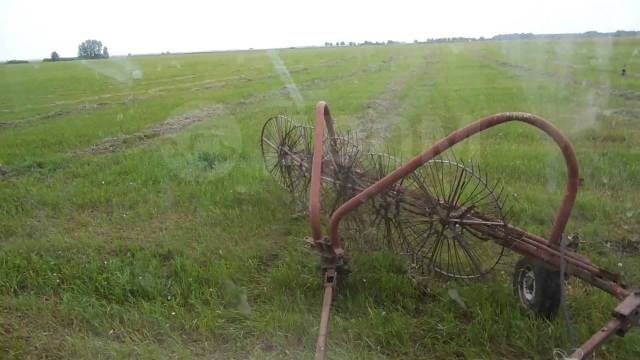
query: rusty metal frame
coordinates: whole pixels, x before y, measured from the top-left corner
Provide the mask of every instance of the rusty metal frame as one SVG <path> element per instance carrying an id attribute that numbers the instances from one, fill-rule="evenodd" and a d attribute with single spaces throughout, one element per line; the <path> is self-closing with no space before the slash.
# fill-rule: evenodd
<path id="1" fill-rule="evenodd" d="M 485 229 L 497 243 L 525 256 L 539 259 L 553 268 L 558 269 L 563 255 L 566 262 L 566 273 L 577 277 L 623 300 L 613 312 L 614 318 L 572 354 L 571 359 L 583 359 L 590 355 L 599 345 L 615 333 L 622 335 L 631 327 L 638 324 L 640 317 L 640 292 L 627 290 L 618 284 L 618 276 L 595 265 L 586 258 L 571 250 L 561 253 L 560 242 L 574 203 L 580 182 L 578 162 L 570 141 L 553 125 L 545 119 L 528 113 L 516 112 L 500 113 L 483 118 L 453 132 L 381 179 L 365 189 L 343 204 L 332 214 L 329 225 L 329 238 L 322 236 L 320 206 L 324 127 L 327 127 L 328 136 L 331 140 L 335 137 L 334 122 L 327 104 L 321 101 L 317 104 L 310 192 L 309 218 L 313 242 L 321 251 L 325 264 L 325 289 L 319 336 L 316 351 L 316 359 L 324 359 L 330 308 L 337 278 L 336 268 L 344 254 L 342 241 L 339 235 L 339 225 L 344 216 L 353 211 L 369 199 L 381 193 L 438 155 L 462 141 L 480 132 L 503 123 L 516 121 L 526 123 L 539 129 L 553 139 L 560 149 L 565 160 L 567 175 L 565 192 L 556 214 L 547 239 L 509 225 L 504 232 L 489 229 Z M 335 154 L 336 146 L 332 140 L 329 151 Z"/>

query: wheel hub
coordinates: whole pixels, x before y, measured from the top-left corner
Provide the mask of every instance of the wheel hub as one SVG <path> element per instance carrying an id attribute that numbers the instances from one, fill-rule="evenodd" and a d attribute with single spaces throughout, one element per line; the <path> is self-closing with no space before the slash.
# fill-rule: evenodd
<path id="1" fill-rule="evenodd" d="M 522 299 L 527 303 L 533 303 L 535 296 L 535 274 L 532 268 L 528 267 L 521 270 L 520 278 L 520 282 L 519 286 L 520 286 L 519 292 Z"/>

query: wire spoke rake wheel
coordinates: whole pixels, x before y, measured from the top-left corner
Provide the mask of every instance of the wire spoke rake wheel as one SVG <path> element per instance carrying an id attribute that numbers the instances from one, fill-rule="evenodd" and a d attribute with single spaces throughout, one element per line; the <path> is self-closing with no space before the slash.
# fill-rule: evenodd
<path id="1" fill-rule="evenodd" d="M 399 248 L 396 243 L 397 235 L 397 220 L 400 204 L 400 187 L 402 182 L 400 181 L 388 189 L 370 199 L 356 211 L 361 213 L 360 222 L 347 221 L 344 229 L 351 233 L 353 240 L 359 248 L 370 250 L 393 250 Z M 400 163 L 396 157 L 382 153 L 370 153 L 363 156 L 362 165 L 367 175 L 366 182 L 370 185 L 379 180 L 398 167 Z"/>
<path id="2" fill-rule="evenodd" d="M 344 136 L 332 138 L 327 138 L 325 142 L 325 147 L 334 149 L 325 151 L 328 155 L 325 161 L 326 166 L 323 165 L 323 176 L 327 185 L 324 189 L 323 200 L 327 206 L 323 206 L 331 214 L 341 205 L 350 199 L 368 186 L 366 175 L 362 170 L 362 151 L 353 135 L 347 134 Z"/>
<path id="3" fill-rule="evenodd" d="M 310 166 L 312 154 L 310 132 L 308 127 L 296 124 L 286 117 L 282 116 L 271 117 L 264 125 L 261 134 L 261 147 L 263 159 L 266 169 L 275 180 L 289 192 L 296 201 L 303 203 L 307 201 L 307 196 L 310 180 Z"/>
<path id="4" fill-rule="evenodd" d="M 452 278 L 474 278 L 485 274 L 493 269 L 503 255 L 504 248 L 490 240 L 485 233 L 503 233 L 506 226 L 501 201 L 501 193 L 497 192 L 473 164 L 468 165 L 448 160 L 435 159 L 428 162 L 405 180 L 405 191 L 397 222 L 405 249 L 411 257 L 414 265 L 422 273 L 433 271 Z"/>

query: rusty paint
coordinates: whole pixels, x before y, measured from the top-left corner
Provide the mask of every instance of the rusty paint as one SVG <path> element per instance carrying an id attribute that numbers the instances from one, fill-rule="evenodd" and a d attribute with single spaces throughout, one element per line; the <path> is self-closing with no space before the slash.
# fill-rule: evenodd
<path id="1" fill-rule="evenodd" d="M 567 170 L 567 182 L 564 196 L 550 231 L 549 238 L 549 244 L 558 245 L 567 222 L 576 196 L 579 180 L 578 162 L 570 142 L 557 128 L 547 121 L 532 114 L 513 112 L 496 114 L 476 121 L 462 128 L 455 131 L 439 141 L 428 149 L 372 185 L 345 203 L 335 211 L 330 220 L 330 240 L 337 252 L 341 251 L 338 231 L 340 221 L 345 215 L 354 210 L 368 199 L 380 193 L 411 173 L 439 154 L 465 139 L 484 130 L 503 123 L 513 121 L 520 121 L 534 126 L 548 134 L 559 146 L 565 159 Z"/>
<path id="2" fill-rule="evenodd" d="M 552 138 L 559 147 L 564 158 L 567 171 L 567 178 L 564 196 L 557 211 L 547 239 L 512 226 L 506 226 L 504 230 L 498 231 L 490 227 L 479 225 L 477 230 L 489 236 L 498 244 L 523 255 L 541 260 L 552 268 L 558 269 L 561 261 L 560 241 L 572 209 L 580 182 L 578 162 L 569 140 L 554 126 L 545 119 L 531 114 L 516 112 L 500 113 L 483 118 L 453 132 L 414 158 L 366 188 L 340 206 L 332 215 L 330 221 L 329 239 L 322 236 L 320 210 L 321 183 L 323 166 L 331 166 L 330 161 L 323 165 L 323 150 L 324 128 L 326 126 L 330 141 L 330 150 L 335 157 L 336 148 L 333 121 L 328 105 L 324 102 L 319 102 L 316 107 L 316 116 L 310 190 L 309 218 L 314 246 L 323 258 L 326 273 L 324 298 L 316 354 L 316 360 L 324 359 L 330 309 L 335 286 L 335 269 L 344 253 L 339 231 L 340 222 L 349 212 L 353 211 L 369 199 L 381 193 L 432 159 L 461 141 L 489 128 L 506 122 L 519 121 L 536 127 Z M 590 355 L 599 345 L 615 333 L 622 334 L 630 327 L 637 324 L 640 318 L 640 293 L 625 289 L 618 284 L 618 276 L 595 265 L 574 251 L 568 250 L 564 255 L 567 265 L 566 272 L 609 293 L 623 301 L 614 311 L 614 318 L 595 334 L 571 356 L 576 359 L 583 359 Z M 480 219 L 492 220 L 481 214 L 473 214 Z"/>

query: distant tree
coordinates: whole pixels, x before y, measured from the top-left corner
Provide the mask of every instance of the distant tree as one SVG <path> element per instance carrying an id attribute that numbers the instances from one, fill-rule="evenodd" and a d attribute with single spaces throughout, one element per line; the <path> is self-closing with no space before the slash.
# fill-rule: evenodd
<path id="1" fill-rule="evenodd" d="M 102 58 L 102 52 L 103 48 L 102 46 L 102 42 L 95 40 L 89 39 L 80 44 L 78 50 L 78 57 L 84 59 L 93 59 Z"/>
<path id="2" fill-rule="evenodd" d="M 51 61 L 58 61 L 60 57 L 59 58 L 59 54 L 55 51 L 54 50 L 51 54 Z"/>
<path id="3" fill-rule="evenodd" d="M 345 42 L 343 41 L 341 41 L 340 44 L 340 46 L 345 46 Z"/>
<path id="4" fill-rule="evenodd" d="M 105 58 L 109 58 L 110 55 L 109 54 L 108 49 L 105 45 L 102 51 L 102 57 Z"/>

